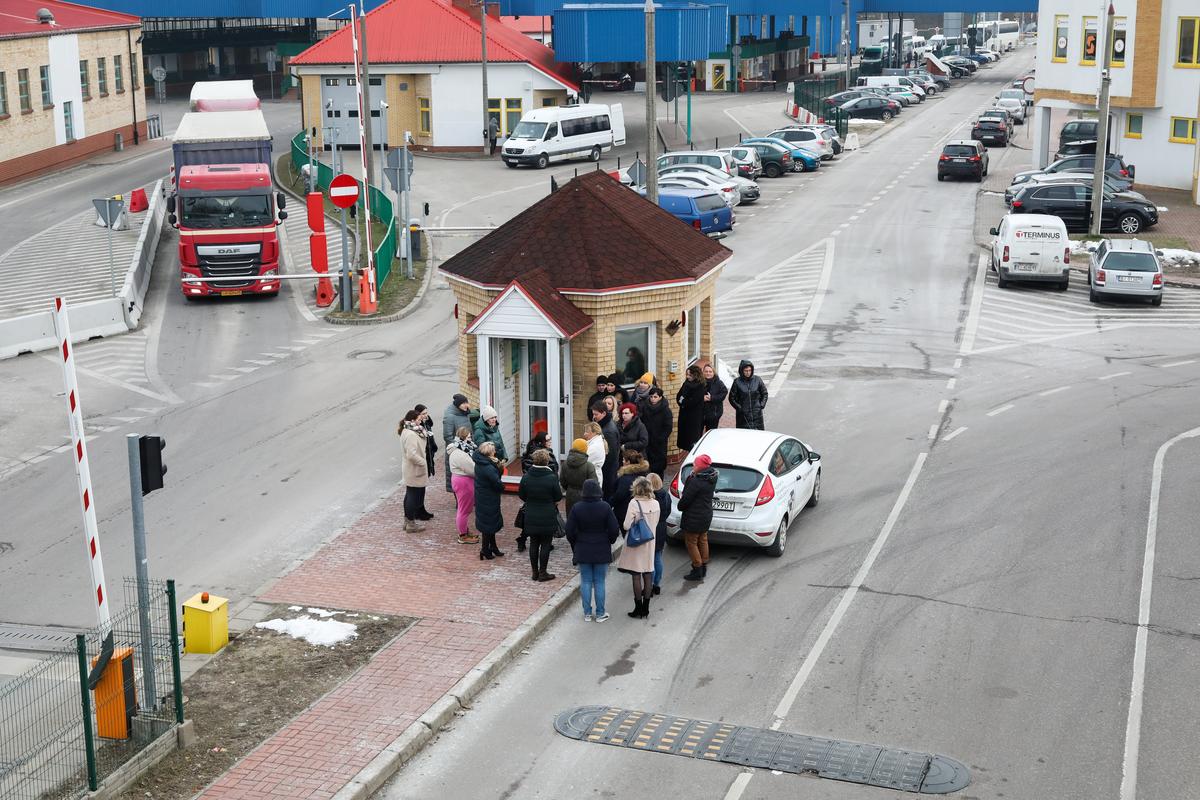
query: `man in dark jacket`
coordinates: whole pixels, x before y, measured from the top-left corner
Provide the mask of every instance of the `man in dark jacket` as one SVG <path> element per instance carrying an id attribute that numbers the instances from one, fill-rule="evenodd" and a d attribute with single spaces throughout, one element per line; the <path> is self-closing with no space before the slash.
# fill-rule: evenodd
<path id="1" fill-rule="evenodd" d="M 718 473 L 712 466 L 711 457 L 701 453 L 694 461 L 691 475 L 687 478 L 677 504 L 681 514 L 679 526 L 684 536 L 693 568 L 683 579 L 690 581 L 701 581 L 706 575 L 709 552 L 707 536 L 713 514 L 713 502 Z"/>
<path id="2" fill-rule="evenodd" d="M 607 386 L 609 378 L 605 375 L 598 375 L 596 381 L 596 392 L 592 394 L 588 400 L 587 407 L 589 409 L 597 403 L 602 401 L 608 395 Z"/>
<path id="3" fill-rule="evenodd" d="M 442 426 L 442 434 L 444 445 L 446 445 L 445 456 L 446 491 L 453 492 L 449 465 L 449 445 L 457 439 L 457 431 L 459 427 L 471 428 L 472 424 L 470 420 L 470 404 L 468 398 L 457 392 L 453 397 L 451 403 L 443 413 Z"/>
<path id="4" fill-rule="evenodd" d="M 605 610 L 605 582 L 608 566 L 612 560 L 611 548 L 619 536 L 619 526 L 610 506 L 603 500 L 601 490 L 597 481 L 589 479 L 584 483 L 580 499 L 572 508 L 566 520 L 566 537 L 572 548 L 580 573 L 580 591 L 585 621 L 593 620 L 592 598 L 595 598 L 595 622 L 605 622 L 609 617 Z"/>
<path id="5" fill-rule="evenodd" d="M 706 384 L 706 390 L 704 408 L 704 432 L 718 428 L 722 416 L 724 412 L 724 406 L 728 393 L 728 389 L 716 372 L 713 364 L 705 364 L 702 370 L 702 374 Z"/>
<path id="6" fill-rule="evenodd" d="M 646 427 L 638 417 L 638 410 L 635 404 L 627 402 L 621 406 L 619 411 L 621 419 L 619 428 L 621 448 L 636 450 L 644 454 L 648 445 L 648 435 Z"/>
<path id="7" fill-rule="evenodd" d="M 650 471 L 665 479 L 665 474 L 669 441 L 674 425 L 673 413 L 665 399 L 661 387 L 653 386 L 649 391 L 646 399 L 639 407 L 639 416 L 647 431 L 648 443 L 646 450 L 647 460 L 650 466 Z"/>
<path id="8" fill-rule="evenodd" d="M 603 403 L 597 403 L 591 407 L 592 420 L 600 425 L 607 447 L 607 451 L 602 471 L 602 478 L 603 494 L 606 500 L 612 497 L 616 487 L 616 481 L 620 460 L 620 434 L 615 422 Z"/>
<path id="9" fill-rule="evenodd" d="M 739 365 L 739 373 L 729 390 L 728 398 L 736 413 L 736 424 L 737 428 L 764 430 L 763 414 L 768 398 L 768 392 L 765 383 L 754 372 L 754 364 L 748 360 L 742 360 Z"/>

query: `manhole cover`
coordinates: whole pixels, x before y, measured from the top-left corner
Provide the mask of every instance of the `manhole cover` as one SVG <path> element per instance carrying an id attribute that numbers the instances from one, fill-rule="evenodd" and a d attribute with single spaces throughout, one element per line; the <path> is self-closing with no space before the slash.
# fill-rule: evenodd
<path id="1" fill-rule="evenodd" d="M 349 358 L 361 360 L 381 360 L 394 354 L 390 351 L 386 350 L 362 350 L 360 351 L 353 351 L 347 355 Z"/>
<path id="2" fill-rule="evenodd" d="M 450 375 L 455 373 L 456 369 L 452 367 L 436 366 L 432 366 L 423 369 L 419 371 L 419 374 L 426 377 L 440 377 Z"/>
<path id="3" fill-rule="evenodd" d="M 961 790 L 971 782 L 966 765 L 945 756 L 804 735 L 604 706 L 582 706 L 564 711 L 555 718 L 555 729 L 562 735 L 582 741 L 793 773 L 812 773 L 821 777 L 923 794 L 943 794 Z"/>

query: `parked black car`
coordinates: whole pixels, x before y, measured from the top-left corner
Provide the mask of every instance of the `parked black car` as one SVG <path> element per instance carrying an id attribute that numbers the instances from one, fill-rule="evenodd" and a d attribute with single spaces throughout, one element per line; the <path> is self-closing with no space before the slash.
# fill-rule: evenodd
<path id="1" fill-rule="evenodd" d="M 972 126 L 971 139 L 980 141 L 987 145 L 1007 146 L 1009 141 L 1009 131 L 1005 122 L 1001 120 L 992 118 L 981 118 Z"/>
<path id="2" fill-rule="evenodd" d="M 793 160 L 790 151 L 781 145 L 765 142 L 750 142 L 743 145 L 753 148 L 759 155 L 763 170 L 763 174 L 770 178 L 777 178 L 788 173 L 793 170 Z"/>
<path id="3" fill-rule="evenodd" d="M 1055 184 L 1081 182 L 1090 187 L 1093 181 L 1092 176 L 1084 173 L 1060 173 L 1033 176 L 1028 182 L 1017 185 L 1011 185 L 1005 190 L 1005 204 L 1010 207 L 1015 196 L 1025 187 L 1036 184 Z M 1104 177 L 1105 191 L 1111 194 L 1115 194 L 1123 192 L 1129 195 L 1144 198 L 1144 196 L 1130 189 L 1125 188 L 1123 184 L 1113 180 L 1109 175 Z"/>
<path id="4" fill-rule="evenodd" d="M 1091 204 L 1091 185 L 1081 181 L 1072 183 L 1032 184 L 1023 188 L 1013 199 L 1011 213 L 1047 214 L 1060 217 L 1070 231 L 1087 231 Z M 1124 192 L 1113 194 L 1105 192 L 1102 208 L 1101 230 L 1119 232 L 1123 234 L 1135 234 L 1158 223 L 1157 208 L 1140 195 Z"/>
<path id="5" fill-rule="evenodd" d="M 1019 185 L 1038 175 L 1047 174 L 1072 173 L 1092 174 L 1095 166 L 1095 155 L 1080 155 L 1066 157 L 1053 162 L 1043 169 L 1022 171 L 1015 174 L 1011 183 L 1015 185 Z M 1108 155 L 1105 168 L 1107 176 L 1123 190 L 1130 188 L 1134 182 L 1135 169 L 1133 165 L 1126 164 L 1121 155 Z"/>
<path id="6" fill-rule="evenodd" d="M 850 89 L 830 95 L 824 99 L 825 105 L 831 108 L 837 108 L 850 101 L 862 97 L 871 96 L 874 94 L 863 89 Z"/>
<path id="7" fill-rule="evenodd" d="M 988 173 L 989 167 L 988 154 L 983 144 L 975 140 L 959 140 L 948 142 L 944 147 L 937 164 L 937 179 L 942 182 L 946 177 L 971 177 L 980 183 Z"/>
<path id="8" fill-rule="evenodd" d="M 1011 139 L 1014 132 L 1014 124 L 1012 115 L 1004 108 L 995 107 L 984 111 L 980 115 L 979 119 L 994 119 L 1003 122 L 1007 132 L 1008 138 Z"/>
<path id="9" fill-rule="evenodd" d="M 862 97 L 852 100 L 840 106 L 841 110 L 845 112 L 850 118 L 861 118 L 878 119 L 887 122 L 900 113 L 900 103 L 877 96 L 871 97 Z"/>
<path id="10" fill-rule="evenodd" d="M 1064 125 L 1059 136 L 1059 151 L 1065 146 L 1073 142 L 1087 140 L 1096 141 L 1098 137 L 1098 125 L 1096 120 L 1072 120 Z"/>

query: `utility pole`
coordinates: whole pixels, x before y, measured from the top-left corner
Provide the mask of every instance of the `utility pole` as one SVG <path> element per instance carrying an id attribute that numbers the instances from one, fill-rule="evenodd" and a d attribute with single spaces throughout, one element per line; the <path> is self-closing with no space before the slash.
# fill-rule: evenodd
<path id="1" fill-rule="evenodd" d="M 373 164 L 373 140 L 370 92 L 370 74 L 367 41 L 365 2 L 359 9 L 359 30 L 361 57 L 361 74 L 358 78 L 361 88 L 363 113 L 367 115 L 366 119 L 361 121 L 364 127 L 364 158 L 365 168 L 363 177 L 364 187 L 370 185 L 374 177 Z"/>
<path id="2" fill-rule="evenodd" d="M 646 88 L 645 86 L 646 104 L 647 146 L 646 174 L 646 198 L 657 206 L 658 202 L 657 131 L 656 104 L 655 11 L 654 0 L 645 0 L 645 14 Z"/>
<path id="3" fill-rule="evenodd" d="M 1100 232 L 1103 212 L 1104 184 L 1107 162 L 1109 107 L 1109 99 L 1111 79 L 1111 46 L 1114 30 L 1115 12 L 1114 5 L 1110 2 L 1107 10 L 1105 38 L 1103 44 L 1104 52 L 1098 101 L 1097 140 L 1093 177 L 1089 234 L 1097 237 Z"/>
<path id="4" fill-rule="evenodd" d="M 488 156 L 490 148 L 490 135 L 489 96 L 487 69 L 487 0 L 480 0 L 481 17 L 480 21 L 481 33 L 481 73 L 482 77 L 483 135 L 483 154 Z"/>

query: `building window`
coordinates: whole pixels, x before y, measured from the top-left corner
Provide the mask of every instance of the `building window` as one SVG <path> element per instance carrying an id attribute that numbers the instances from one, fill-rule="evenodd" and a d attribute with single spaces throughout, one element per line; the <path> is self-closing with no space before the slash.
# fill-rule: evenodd
<path id="1" fill-rule="evenodd" d="M 107 74 L 106 59 L 102 57 L 97 59 L 98 92 L 102 98 L 108 95 L 108 89 Z"/>
<path id="2" fill-rule="evenodd" d="M 122 57 L 118 55 L 113 56 L 114 80 L 116 91 L 118 93 L 123 93 L 124 89 L 122 67 Z"/>
<path id="3" fill-rule="evenodd" d="M 1200 67 L 1200 53 L 1198 53 L 1198 44 L 1200 44 L 1200 17 L 1180 17 L 1177 41 L 1177 57 L 1176 66 L 1187 67 Z"/>
<path id="4" fill-rule="evenodd" d="M 18 82 L 19 102 L 22 113 L 30 113 L 32 110 L 29 83 L 28 69 L 18 69 Z"/>
<path id="5" fill-rule="evenodd" d="M 357 84 L 357 79 L 353 77 L 347 77 L 345 85 L 349 87 L 356 86 Z"/>
<path id="6" fill-rule="evenodd" d="M 1127 17 L 1116 17 L 1114 21 L 1113 38 L 1111 46 L 1110 59 L 1111 67 L 1124 67 L 1126 62 L 1126 51 L 1127 41 L 1126 37 Z"/>
<path id="7" fill-rule="evenodd" d="M 427 136 L 431 134 L 432 122 L 431 102 L 429 98 L 425 97 L 418 97 L 419 117 L 419 134 Z"/>
<path id="8" fill-rule="evenodd" d="M 1055 40 L 1052 60 L 1056 62 L 1065 62 L 1067 58 L 1069 39 L 1069 18 L 1065 15 L 1056 15 L 1054 29 Z"/>
<path id="9" fill-rule="evenodd" d="M 490 120 L 494 119 L 496 122 L 498 135 L 502 136 L 505 134 L 504 127 L 504 121 L 502 111 L 502 101 L 498 98 L 488 98 L 488 123 L 490 129 Z"/>
<path id="10" fill-rule="evenodd" d="M 6 77 L 6 73 L 0 71 L 0 117 L 8 117 L 9 113 L 7 93 Z"/>
<path id="11" fill-rule="evenodd" d="M 1192 144 L 1196 143 L 1196 132 L 1197 122 L 1195 118 L 1171 117 L 1171 129 L 1170 141 L 1178 143 Z"/>
<path id="12" fill-rule="evenodd" d="M 384 79 L 380 78 L 373 77 L 369 79 L 369 86 L 383 86 L 383 80 Z"/>
<path id="13" fill-rule="evenodd" d="M 82 99 L 90 99 L 90 85 L 88 64 L 88 60 L 79 60 L 79 74 L 81 90 Z"/>
<path id="14" fill-rule="evenodd" d="M 1142 133 L 1143 115 L 1131 113 L 1126 115 L 1126 121 L 1125 138 L 1142 139 Z"/>
<path id="15" fill-rule="evenodd" d="M 695 363 L 701 357 L 701 337 L 702 329 L 701 304 L 697 305 L 687 312 L 686 329 L 686 347 L 685 360 L 688 365 Z"/>
<path id="16" fill-rule="evenodd" d="M 1080 65 L 1095 65 L 1096 61 L 1098 45 L 1098 18 L 1094 16 L 1084 16 L 1083 21 L 1083 27 L 1082 48 Z"/>
<path id="17" fill-rule="evenodd" d="M 65 137 L 68 143 L 72 142 L 76 140 L 73 113 L 73 102 L 69 101 L 64 101 L 63 106 Z"/>
<path id="18" fill-rule="evenodd" d="M 554 107 L 556 104 L 555 98 L 551 97 L 542 97 L 542 107 Z"/>
<path id="19" fill-rule="evenodd" d="M 622 385 L 631 386 L 646 372 L 655 372 L 654 355 L 654 325 L 639 325 L 619 328 L 615 332 L 615 372 L 622 376 Z"/>
<path id="20" fill-rule="evenodd" d="M 324 82 L 324 86 L 336 87 L 340 85 L 339 79 L 335 78 L 326 78 Z"/>
<path id="21" fill-rule="evenodd" d="M 53 104 L 53 97 L 51 89 L 49 67 L 48 65 L 44 65 L 39 68 L 41 95 L 43 108 L 50 108 Z"/>
<path id="22" fill-rule="evenodd" d="M 523 114 L 523 102 L 521 98 L 509 98 L 505 100 L 505 112 L 506 132 L 512 132 L 518 125 Z"/>

